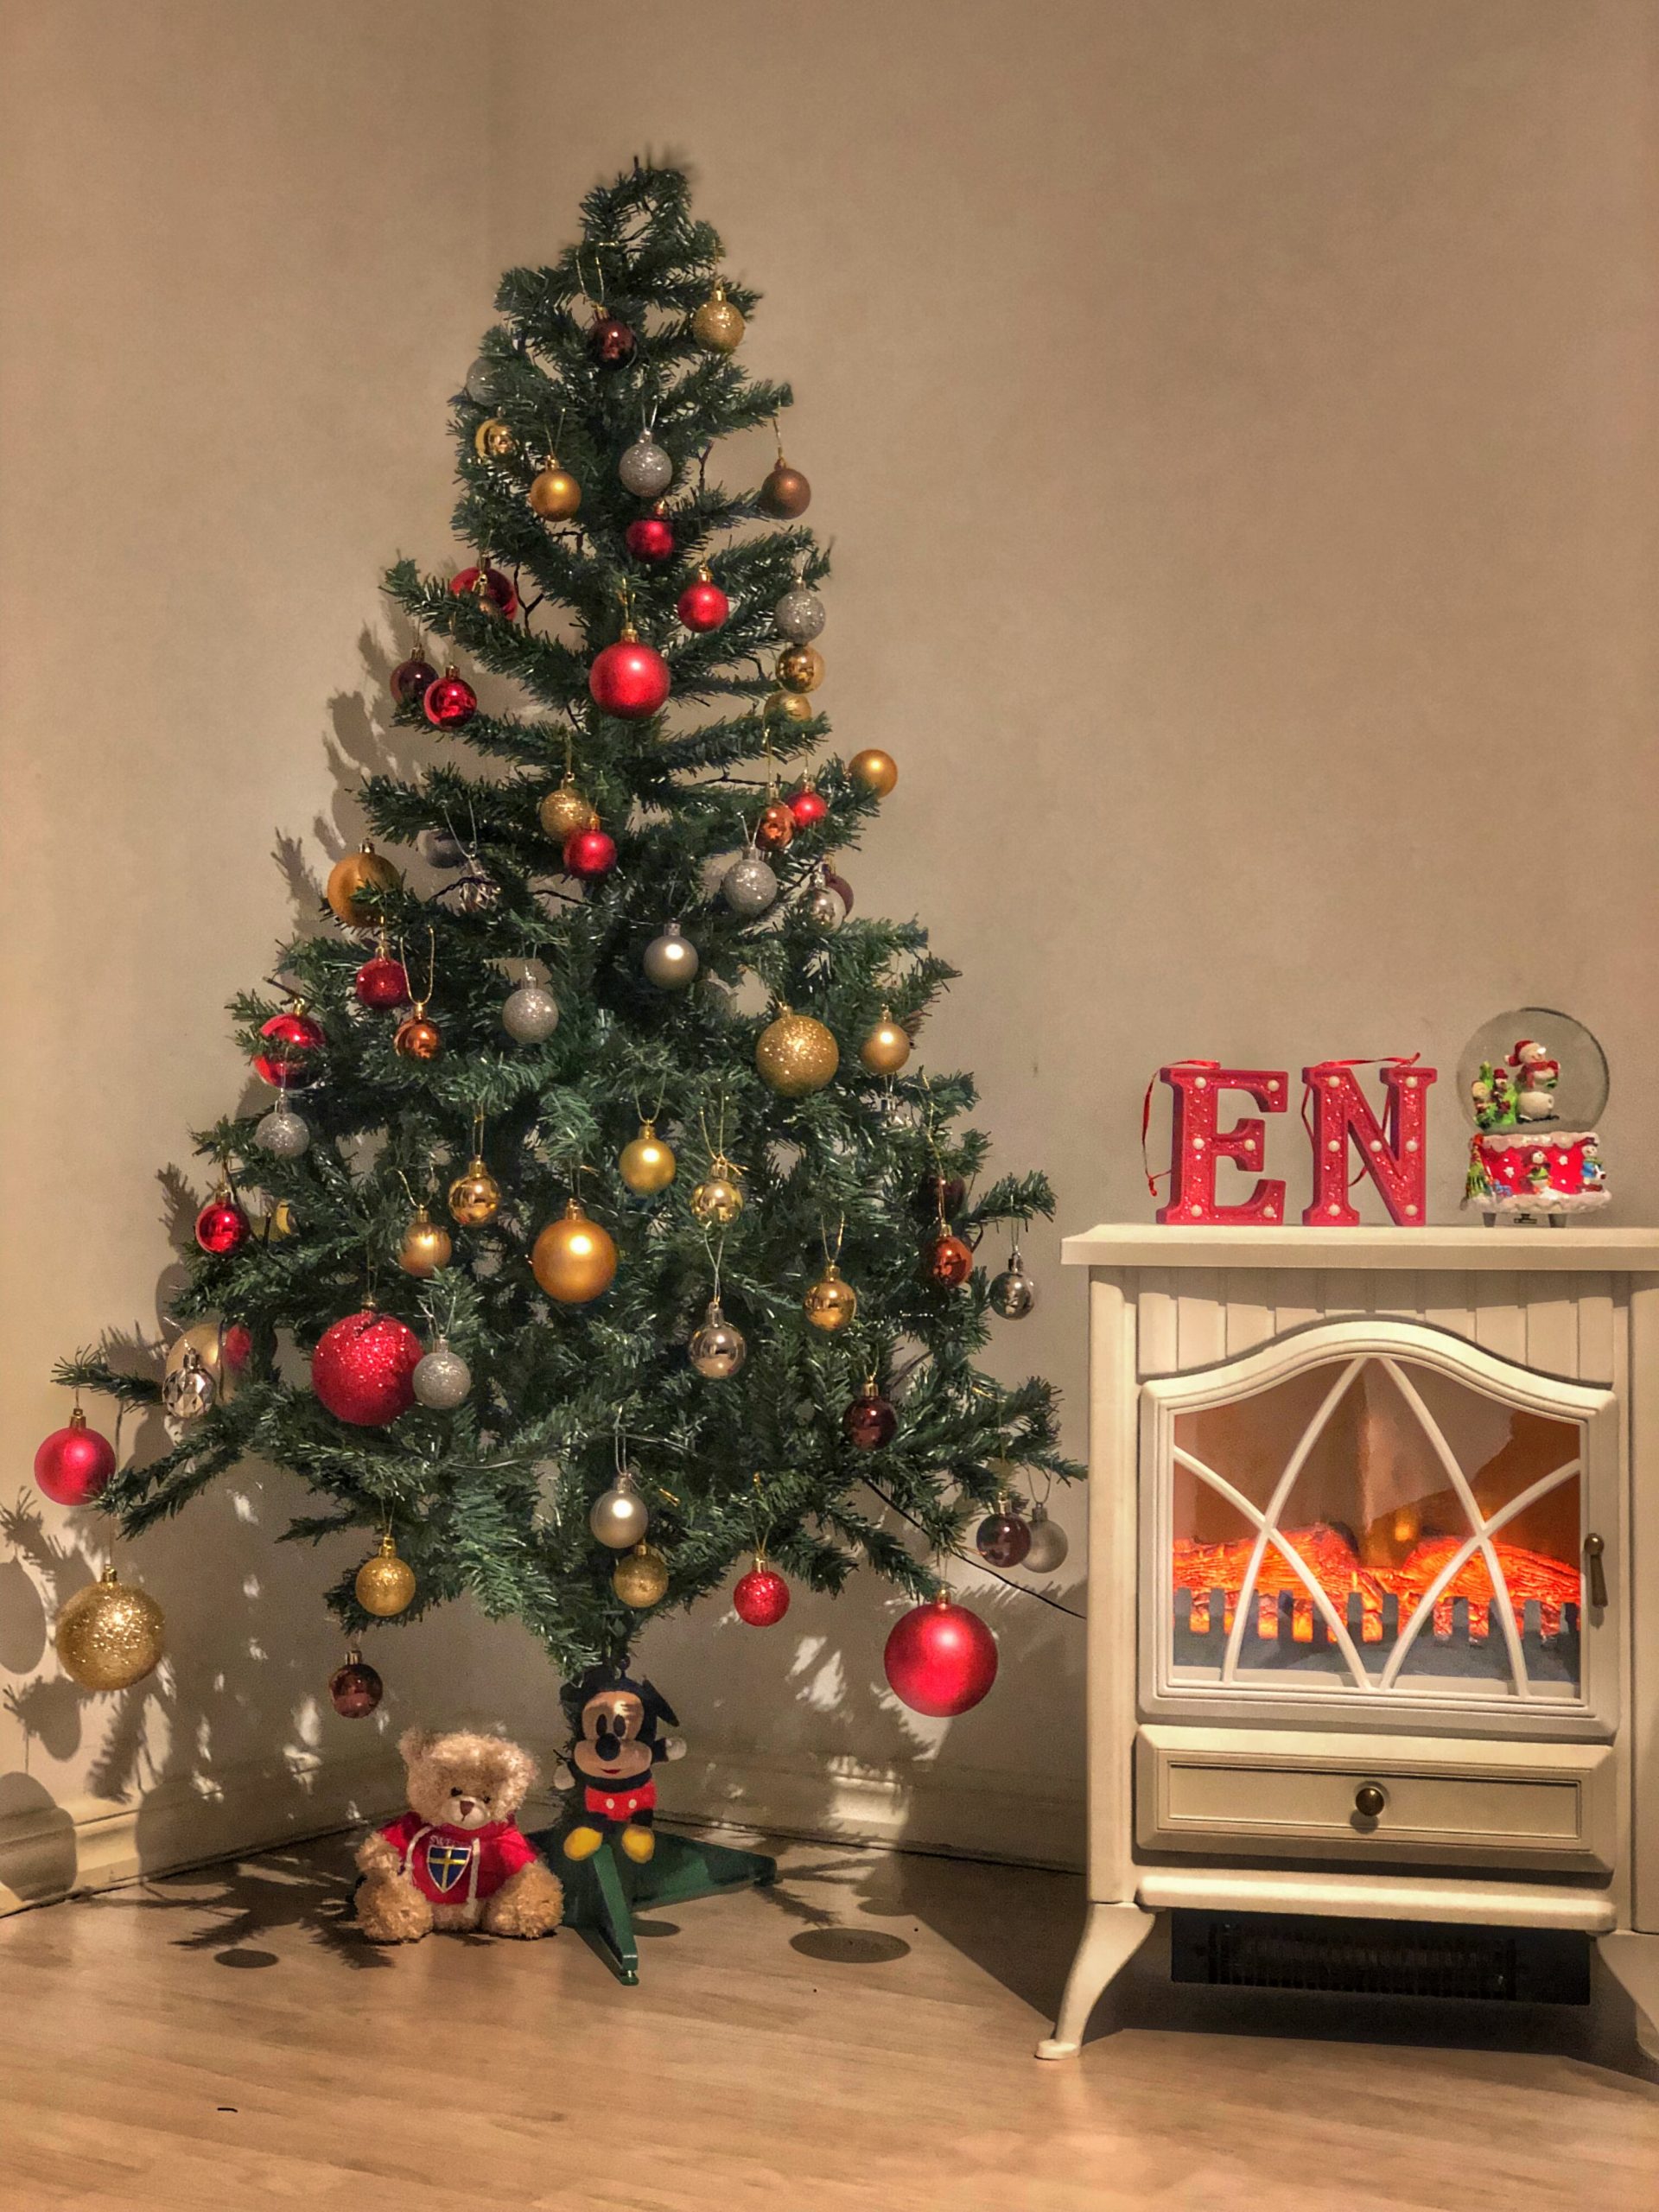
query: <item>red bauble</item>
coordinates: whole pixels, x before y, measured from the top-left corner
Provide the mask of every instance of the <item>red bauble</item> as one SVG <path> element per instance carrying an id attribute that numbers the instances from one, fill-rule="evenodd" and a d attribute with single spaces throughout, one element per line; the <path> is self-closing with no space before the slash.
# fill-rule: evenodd
<path id="1" fill-rule="evenodd" d="M 366 1007 L 380 1011 L 398 1007 L 410 1001 L 410 995 L 406 971 L 401 962 L 382 953 L 364 963 L 357 971 L 353 987 L 359 1001 Z"/>
<path id="2" fill-rule="evenodd" d="M 221 1357 L 225 1368 L 234 1376 L 245 1368 L 251 1354 L 252 1340 L 251 1331 L 245 1324 L 227 1323 L 221 1328 L 220 1338 Z"/>
<path id="3" fill-rule="evenodd" d="M 673 530 L 665 517 L 659 512 L 628 524 L 625 535 L 628 552 L 637 559 L 658 564 L 671 558 L 676 550 Z"/>
<path id="4" fill-rule="evenodd" d="M 727 594 L 704 571 L 681 593 L 676 606 L 679 619 L 688 630 L 705 633 L 719 628 L 729 618 L 730 603 Z"/>
<path id="5" fill-rule="evenodd" d="M 573 831 L 565 841 L 563 849 L 563 864 L 566 871 L 585 881 L 597 880 L 606 875 L 616 865 L 617 847 L 610 836 L 599 828 Z"/>
<path id="6" fill-rule="evenodd" d="M 267 1049 L 255 1055 L 253 1065 L 256 1072 L 270 1085 L 283 1091 L 308 1088 L 321 1073 L 321 1058 L 325 1040 L 321 1025 L 310 1016 L 292 1009 L 276 1014 L 261 1026 L 260 1036 L 268 1041 Z"/>
<path id="7" fill-rule="evenodd" d="M 635 334 L 630 326 L 620 317 L 605 311 L 596 318 L 590 333 L 590 341 L 597 359 L 605 365 L 618 365 L 628 360 L 636 347 Z"/>
<path id="8" fill-rule="evenodd" d="M 923 1249 L 923 1271 L 927 1280 L 942 1287 L 957 1287 L 967 1282 L 973 1270 L 973 1252 L 964 1240 L 947 1232 L 932 1237 Z"/>
<path id="9" fill-rule="evenodd" d="M 783 1576 L 771 1567 L 758 1565 L 739 1580 L 733 1591 L 733 1604 L 741 1619 L 749 1625 L 766 1628 L 779 1622 L 787 1611 L 791 1599 L 790 1587 Z"/>
<path id="10" fill-rule="evenodd" d="M 658 712 L 670 693 L 671 676 L 667 663 L 655 649 L 626 632 L 621 639 L 601 652 L 589 669 L 588 687 L 593 699 L 603 712 L 625 719 L 640 719 Z"/>
<path id="11" fill-rule="evenodd" d="M 829 812 L 828 804 L 814 786 L 805 785 L 790 796 L 787 802 L 798 829 L 807 829 L 823 820 Z"/>
<path id="12" fill-rule="evenodd" d="M 843 1431 L 855 1446 L 864 1450 L 878 1449 L 890 1442 L 898 1427 L 897 1412 L 890 1402 L 872 1388 L 868 1389 L 849 1405 L 842 1416 Z"/>
<path id="13" fill-rule="evenodd" d="M 438 677 L 438 671 L 416 652 L 400 664 L 391 672 L 389 681 L 393 697 L 399 705 L 419 700 Z"/>
<path id="14" fill-rule="evenodd" d="M 194 1227 L 195 1238 L 200 1249 L 209 1255 L 223 1256 L 236 1253 L 247 1240 L 251 1231 L 249 1218 L 238 1204 L 228 1195 L 217 1195 L 199 1212 Z"/>
<path id="15" fill-rule="evenodd" d="M 311 1357 L 311 1388 L 326 1409 L 341 1421 L 355 1426 L 382 1427 L 396 1419 L 415 1402 L 411 1376 L 424 1353 L 421 1340 L 404 1323 L 390 1315 L 367 1308 L 337 1321 L 325 1332 Z"/>
<path id="16" fill-rule="evenodd" d="M 34 1460 L 34 1477 L 40 1489 L 52 1502 L 73 1508 L 92 1503 L 104 1491 L 116 1468 L 115 1452 L 111 1442 L 87 1425 L 85 1414 L 77 1408 L 68 1426 L 49 1434 L 39 1446 Z"/>
<path id="17" fill-rule="evenodd" d="M 916 1606 L 900 1618 L 891 1631 L 884 1650 L 884 1668 L 889 1685 L 901 1701 L 913 1712 L 930 1717 L 953 1717 L 969 1710 L 984 1698 L 995 1681 L 998 1666 L 997 1645 L 990 1630 L 977 1616 L 942 1595 L 934 1602 Z"/>
<path id="18" fill-rule="evenodd" d="M 509 620 L 517 613 L 518 607 L 518 595 L 511 581 L 503 572 L 487 564 L 484 571 L 486 581 L 484 595 L 498 612 Z M 475 564 L 457 573 L 451 580 L 450 590 L 453 595 L 479 599 L 480 567 Z"/>
<path id="19" fill-rule="evenodd" d="M 471 686 L 451 668 L 426 690 L 423 709 L 429 721 L 439 728 L 458 728 L 469 721 L 477 709 L 477 697 Z"/>
<path id="20" fill-rule="evenodd" d="M 361 1659 L 354 1649 L 342 1666 L 331 1676 L 328 1687 L 330 1697 L 337 1713 L 348 1719 L 365 1718 L 379 1706 L 384 1694 L 384 1683 L 377 1670 Z"/>

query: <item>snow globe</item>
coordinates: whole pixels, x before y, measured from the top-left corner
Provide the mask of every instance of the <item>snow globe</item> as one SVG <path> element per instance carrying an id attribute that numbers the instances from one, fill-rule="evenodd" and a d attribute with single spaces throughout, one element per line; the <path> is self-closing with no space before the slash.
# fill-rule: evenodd
<path id="1" fill-rule="evenodd" d="M 1597 1126 L 1609 1096 L 1606 1058 L 1592 1032 L 1559 1011 L 1529 1007 L 1499 1014 L 1474 1033 L 1459 1058 L 1458 1090 L 1474 1127 L 1463 1205 L 1481 1211 L 1487 1223 L 1550 1223 L 1605 1207 L 1610 1196 Z"/>

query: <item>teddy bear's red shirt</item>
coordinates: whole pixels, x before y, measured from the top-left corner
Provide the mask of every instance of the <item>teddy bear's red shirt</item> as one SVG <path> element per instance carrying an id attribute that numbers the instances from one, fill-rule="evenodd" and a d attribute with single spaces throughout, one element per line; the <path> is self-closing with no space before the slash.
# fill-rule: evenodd
<path id="1" fill-rule="evenodd" d="M 499 1821 L 474 1829 L 424 1821 L 418 1814 L 410 1810 L 379 1832 L 402 1855 L 404 1869 L 422 1895 L 433 1904 L 452 1904 L 488 1897 L 537 1855 L 525 1837 L 512 1821 Z"/>

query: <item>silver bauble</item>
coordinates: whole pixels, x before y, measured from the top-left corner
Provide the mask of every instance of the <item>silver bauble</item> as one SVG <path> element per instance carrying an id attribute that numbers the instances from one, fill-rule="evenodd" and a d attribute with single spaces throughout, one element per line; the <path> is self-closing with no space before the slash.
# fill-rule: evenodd
<path id="1" fill-rule="evenodd" d="M 1029 1516 L 1030 1544 L 1021 1564 L 1028 1573 L 1052 1573 L 1063 1565 L 1068 1554 L 1069 1542 L 1064 1529 L 1049 1518 L 1046 1506 L 1039 1503 L 1033 1507 Z"/>
<path id="2" fill-rule="evenodd" d="M 695 945 L 683 934 L 678 921 L 672 921 L 646 946 L 641 962 L 647 980 L 660 989 L 677 989 L 689 986 L 699 969 L 700 957 Z"/>
<path id="3" fill-rule="evenodd" d="M 169 1365 L 162 1382 L 161 1395 L 164 1412 L 176 1420 L 188 1421 L 200 1417 L 211 1408 L 218 1395 L 218 1385 L 194 1345 L 186 1344 L 177 1363 Z"/>
<path id="4" fill-rule="evenodd" d="M 807 643 L 817 638 L 824 627 L 826 614 L 823 601 L 817 593 L 804 585 L 798 585 L 781 596 L 774 607 L 774 619 L 779 632 L 795 642 Z"/>
<path id="5" fill-rule="evenodd" d="M 493 879 L 480 872 L 466 876 L 454 888 L 455 906 L 460 913 L 475 916 L 490 912 L 497 906 L 501 898 L 500 886 Z"/>
<path id="6" fill-rule="evenodd" d="M 992 1308 L 1000 1317 L 1014 1320 L 1028 1317 L 1037 1304 L 1037 1286 L 1027 1269 L 1017 1246 L 1012 1252 L 1007 1268 L 996 1275 L 990 1284 L 988 1295 Z"/>
<path id="7" fill-rule="evenodd" d="M 561 1012 L 554 993 L 543 982 L 527 979 L 512 992 L 502 1007 L 503 1026 L 518 1043 L 537 1044 L 550 1037 L 557 1027 Z"/>
<path id="8" fill-rule="evenodd" d="M 725 1379 L 734 1374 L 742 1365 L 747 1356 L 747 1343 L 741 1333 L 725 1319 L 718 1299 L 709 1303 L 702 1322 L 691 1336 L 687 1348 L 692 1366 L 707 1379 Z"/>
<path id="9" fill-rule="evenodd" d="M 470 365 L 464 379 L 464 389 L 467 397 L 476 404 L 485 408 L 493 404 L 497 395 L 498 368 L 496 364 L 481 354 Z"/>
<path id="10" fill-rule="evenodd" d="M 591 1534 L 601 1544 L 617 1551 L 629 1550 L 645 1538 L 650 1519 L 648 1506 L 639 1492 L 632 1471 L 625 1467 L 619 1471 L 613 1485 L 601 1495 L 591 1508 L 588 1522 Z"/>
<path id="11" fill-rule="evenodd" d="M 826 885 L 820 885 L 805 900 L 802 911 L 807 924 L 823 935 L 833 934 L 841 928 L 846 918 L 846 908 L 835 891 Z"/>
<path id="12" fill-rule="evenodd" d="M 618 464 L 618 474 L 626 489 L 639 497 L 654 497 L 665 490 L 672 480 L 674 470 L 671 456 L 648 435 L 642 436 L 623 452 Z"/>
<path id="13" fill-rule="evenodd" d="M 307 1151 L 312 1135 L 307 1121 L 284 1103 L 268 1112 L 256 1126 L 255 1142 L 274 1156 L 282 1159 L 296 1159 Z"/>
<path id="14" fill-rule="evenodd" d="M 448 829 L 429 828 L 420 834 L 417 849 L 428 864 L 437 869 L 448 869 L 460 867 L 467 859 L 466 849 L 461 842 Z"/>
<path id="15" fill-rule="evenodd" d="M 467 1363 L 441 1337 L 414 1368 L 411 1382 L 416 1402 L 431 1410 L 452 1410 L 462 1402 L 470 1390 L 472 1378 Z"/>
<path id="16" fill-rule="evenodd" d="M 723 875 L 721 889 L 728 906 L 741 917 L 753 918 L 765 912 L 778 896 L 778 879 L 770 866 L 756 854 L 747 853 L 740 857 Z"/>

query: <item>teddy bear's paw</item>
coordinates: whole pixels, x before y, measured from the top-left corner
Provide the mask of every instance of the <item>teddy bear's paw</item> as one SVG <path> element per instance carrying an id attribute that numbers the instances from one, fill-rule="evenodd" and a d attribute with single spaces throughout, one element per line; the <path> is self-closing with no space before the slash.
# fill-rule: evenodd
<path id="1" fill-rule="evenodd" d="M 563 1918 L 563 1891 L 556 1878 L 540 1861 L 519 1870 L 488 1902 L 481 1921 L 485 1931 L 494 1936 L 520 1938 L 537 1938 L 552 1933 Z"/>
<path id="2" fill-rule="evenodd" d="M 650 1860 L 655 1851 L 655 1838 L 652 1831 L 631 1824 L 622 1830 L 620 1839 L 621 1847 L 633 1863 L 642 1865 Z"/>
<path id="3" fill-rule="evenodd" d="M 590 1826 L 582 1825 L 572 1828 L 566 1835 L 562 1847 L 564 1857 L 579 1863 L 592 1857 L 601 1847 L 604 1838 L 601 1831 Z"/>
<path id="4" fill-rule="evenodd" d="M 356 1900 L 356 1920 L 359 1932 L 371 1942 L 387 1944 L 417 1941 L 429 1933 L 433 1924 L 431 1906 L 410 1884 L 402 1878 L 371 1876 L 362 1884 Z"/>

